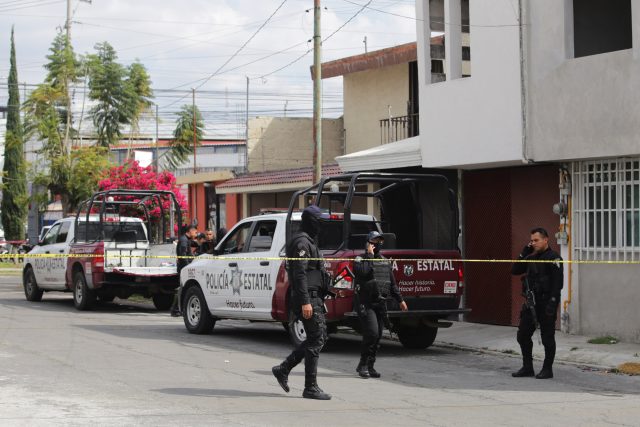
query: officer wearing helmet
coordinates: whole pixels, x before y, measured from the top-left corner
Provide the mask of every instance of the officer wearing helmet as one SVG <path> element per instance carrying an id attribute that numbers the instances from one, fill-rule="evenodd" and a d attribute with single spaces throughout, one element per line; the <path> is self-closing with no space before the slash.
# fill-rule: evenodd
<path id="1" fill-rule="evenodd" d="M 355 258 L 354 269 L 356 290 L 355 307 L 361 324 L 363 337 L 360 360 L 356 369 L 359 376 L 363 378 L 378 378 L 382 375 L 374 369 L 377 351 L 382 334 L 386 309 L 386 301 L 390 297 L 396 301 L 402 311 L 407 311 L 407 306 L 400 293 L 395 281 L 390 263 L 380 252 L 385 238 L 377 231 L 371 231 L 368 235 L 364 254 Z"/>
<path id="2" fill-rule="evenodd" d="M 306 334 L 306 339 L 279 365 L 273 367 L 272 372 L 285 392 L 289 392 L 288 377 L 290 371 L 304 359 L 305 363 L 305 387 L 303 393 L 304 398 L 323 400 L 329 400 L 332 396 L 320 389 L 317 383 L 317 368 L 319 355 L 328 337 L 326 328 L 323 295 L 325 287 L 324 281 L 328 280 L 321 254 L 315 240 L 320 230 L 320 219 L 321 211 L 317 206 L 311 205 L 303 210 L 301 221 L 301 230 L 292 237 L 291 241 L 287 243 L 287 268 L 289 281 L 291 288 L 291 305 L 296 316 L 301 318 Z"/>

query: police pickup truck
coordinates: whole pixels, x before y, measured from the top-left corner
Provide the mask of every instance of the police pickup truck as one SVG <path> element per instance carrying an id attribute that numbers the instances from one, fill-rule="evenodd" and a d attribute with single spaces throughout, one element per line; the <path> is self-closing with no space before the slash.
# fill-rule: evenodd
<path id="1" fill-rule="evenodd" d="M 94 194 L 92 198 L 82 204 L 76 216 L 62 219 L 53 224 L 44 237 L 26 256 L 23 271 L 23 283 L 26 299 L 30 301 L 41 301 L 44 292 L 53 291 L 73 292 L 74 305 L 79 310 L 86 310 L 91 308 L 96 299 L 111 301 L 116 297 L 124 299 L 136 294 L 152 298 L 155 306 L 160 310 L 166 310 L 171 306 L 176 289 L 179 285 L 176 265 L 174 240 L 176 233 L 172 223 L 181 219 L 180 209 L 172 193 L 158 190 L 111 190 Z M 149 213 L 152 209 L 160 209 L 159 219 L 154 222 Z"/>
<path id="2" fill-rule="evenodd" d="M 310 198 L 323 210 L 322 227 L 318 238 L 327 270 L 333 275 L 332 290 L 335 296 L 325 300 L 329 333 L 341 325 L 358 329 L 359 324 L 353 309 L 353 260 L 363 253 L 367 234 L 374 229 L 384 234 L 385 240 L 382 254 L 391 259 L 394 276 L 409 308 L 407 312 L 390 309 L 389 318 L 402 344 L 408 348 L 426 348 L 433 343 L 439 327 L 448 327 L 447 317 L 468 311 L 460 308 L 463 285 L 463 270 L 460 253 L 457 247 L 458 225 L 455 199 L 444 176 L 358 173 L 325 178 L 317 185 L 293 194 L 288 213 L 274 213 L 249 217 L 237 223 L 216 247 L 216 256 L 202 255 L 182 270 L 180 299 L 185 325 L 189 332 L 200 334 L 210 333 L 218 319 L 239 319 L 282 322 L 295 344 L 305 339 L 304 329 L 289 304 L 289 285 L 285 267 L 285 243 L 300 225 L 301 213 L 293 209 Z M 372 209 L 380 214 L 381 220 L 372 215 L 351 212 Z"/>

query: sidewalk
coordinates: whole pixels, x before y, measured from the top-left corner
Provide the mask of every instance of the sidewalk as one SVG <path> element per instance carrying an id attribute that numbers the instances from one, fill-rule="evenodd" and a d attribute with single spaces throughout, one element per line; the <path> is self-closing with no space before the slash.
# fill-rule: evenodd
<path id="1" fill-rule="evenodd" d="M 640 367 L 640 344 L 618 342 L 614 344 L 591 344 L 587 342 L 591 337 L 577 335 L 570 335 L 556 330 L 556 362 L 583 365 L 601 369 L 618 369 L 623 363 L 631 363 Z M 516 339 L 517 327 L 501 326 L 462 322 L 454 322 L 453 326 L 439 331 L 434 345 L 485 352 L 495 352 L 512 355 L 519 357 L 520 349 Z M 544 357 L 544 350 L 542 345 L 538 343 L 539 331 L 537 330 L 533 338 L 534 344 L 534 359 L 541 361 Z"/>

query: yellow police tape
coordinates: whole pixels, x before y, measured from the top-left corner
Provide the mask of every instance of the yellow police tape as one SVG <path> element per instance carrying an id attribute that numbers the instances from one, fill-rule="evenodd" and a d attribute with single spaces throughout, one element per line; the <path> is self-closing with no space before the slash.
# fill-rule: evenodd
<path id="1" fill-rule="evenodd" d="M 409 262 L 424 259 L 434 262 L 452 262 L 475 263 L 537 263 L 572 264 L 610 264 L 615 265 L 619 264 L 630 265 L 640 264 L 640 260 L 538 260 L 516 259 L 468 259 L 446 258 L 390 258 L 394 261 Z M 203 255 L 198 257 L 192 256 L 158 255 L 148 255 L 114 254 L 110 257 L 117 258 L 128 258 L 137 259 L 141 258 L 156 259 L 168 259 L 172 260 L 179 259 L 194 259 L 198 258 L 212 260 L 235 261 L 247 260 L 270 261 L 296 261 L 300 260 L 313 261 L 353 261 L 355 258 L 334 258 L 330 257 L 320 258 L 278 257 L 271 257 L 225 256 Z M 6 259 L 17 260 L 15 259 L 35 258 L 104 258 L 104 254 L 0 254 L 0 260 Z M 378 259 L 374 258 L 369 261 L 385 261 L 385 259 Z"/>

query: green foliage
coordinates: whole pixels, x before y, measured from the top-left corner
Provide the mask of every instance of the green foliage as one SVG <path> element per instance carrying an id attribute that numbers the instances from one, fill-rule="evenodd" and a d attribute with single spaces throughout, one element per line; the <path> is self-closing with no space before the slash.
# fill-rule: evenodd
<path id="1" fill-rule="evenodd" d="M 619 340 L 615 337 L 611 336 L 607 335 L 609 336 L 603 336 L 590 339 L 587 342 L 591 344 L 608 344 L 608 345 L 612 344 L 616 344 Z"/>
<path id="2" fill-rule="evenodd" d="M 148 73 L 144 65 L 138 62 L 135 62 L 128 67 L 128 74 L 127 83 L 132 89 L 135 98 L 133 115 L 131 119 L 131 136 L 138 132 L 139 128 L 139 119 L 143 113 L 150 111 L 152 105 L 153 93 L 151 86 L 151 81 Z"/>
<path id="3" fill-rule="evenodd" d="M 25 236 L 24 226 L 27 214 L 28 200 L 26 189 L 26 172 L 24 154 L 23 131 L 20 118 L 20 103 L 15 52 L 14 33 L 12 28 L 11 37 L 10 60 L 10 69 L 8 81 L 8 89 L 9 95 L 8 99 L 4 157 L 1 211 L 2 209 L 1 220 L 7 240 L 22 240 Z"/>
<path id="4" fill-rule="evenodd" d="M 176 127 L 174 131 L 174 139 L 170 141 L 170 150 L 164 159 L 165 165 L 168 169 L 176 169 L 186 161 L 188 156 L 193 153 L 194 137 L 194 111 L 195 113 L 195 133 L 196 145 L 200 145 L 203 136 L 204 124 L 202 116 L 197 106 L 187 105 L 183 105 L 176 123 Z"/>
<path id="5" fill-rule="evenodd" d="M 134 118 L 139 99 L 136 94 L 133 84 L 128 78 L 127 69 L 117 62 L 117 55 L 110 43 L 105 42 L 95 45 L 97 53 L 88 56 L 89 90 L 89 98 L 95 102 L 89 113 L 96 129 L 98 145 L 107 147 L 118 142 L 121 137 L 120 125 L 130 124 Z"/>
<path id="6" fill-rule="evenodd" d="M 71 155 L 70 170 L 70 178 L 68 187 L 69 195 L 69 202 L 71 206 L 77 206 L 83 201 L 89 198 L 98 188 L 99 181 L 105 177 L 111 165 L 108 155 L 109 151 L 106 147 L 93 146 L 88 147 L 82 147 L 74 150 Z"/>

